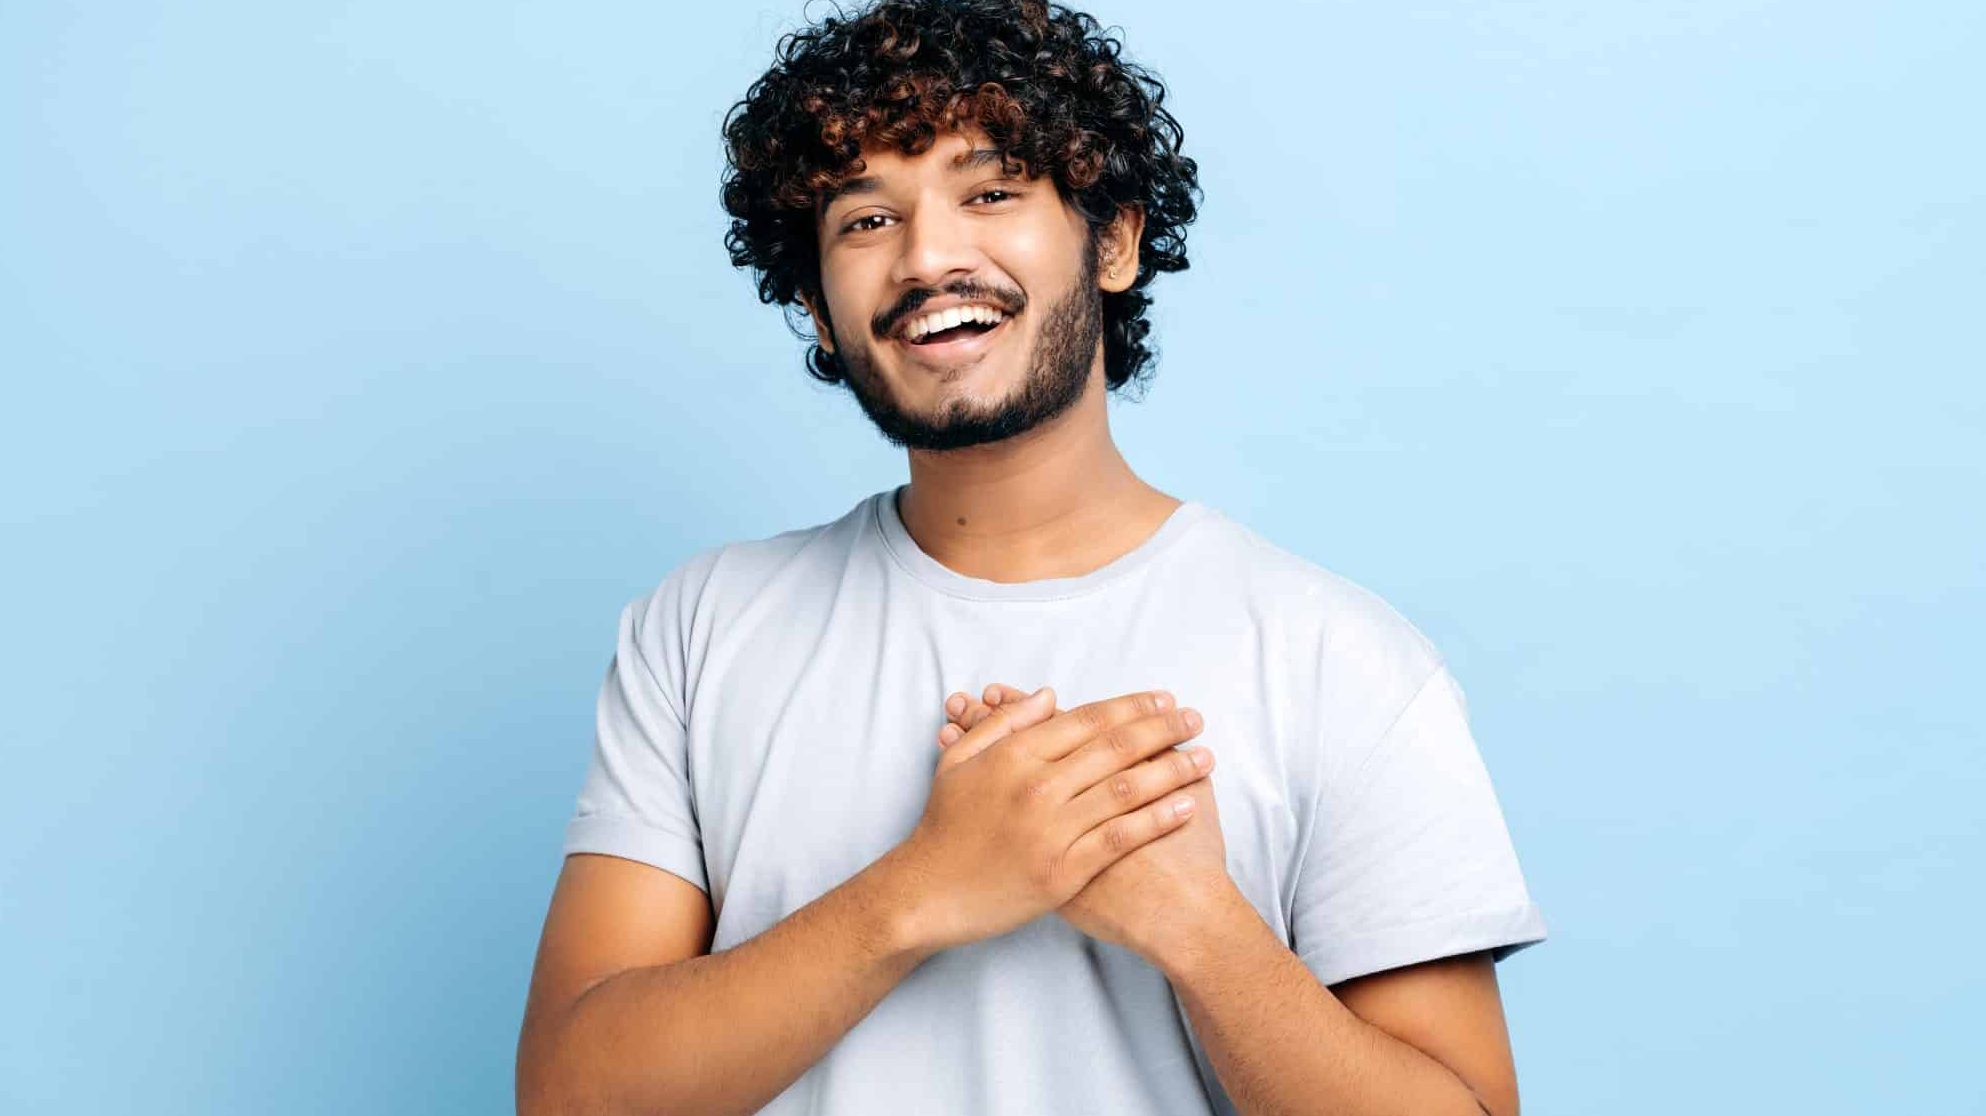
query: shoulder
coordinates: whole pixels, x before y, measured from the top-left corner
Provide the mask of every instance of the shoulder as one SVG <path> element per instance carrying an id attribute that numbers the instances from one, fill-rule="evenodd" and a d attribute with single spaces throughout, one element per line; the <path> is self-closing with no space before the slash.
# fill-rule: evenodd
<path id="1" fill-rule="evenodd" d="M 1315 694 L 1320 714 L 1335 722 L 1337 730 L 1356 738 L 1371 734 L 1400 711 L 1444 665 L 1443 657 L 1431 640 L 1392 602 L 1364 584 L 1320 562 L 1273 541 L 1240 522 L 1218 513 L 1203 544 L 1218 549 L 1222 571 L 1239 585 L 1239 603 L 1273 639 L 1300 690 Z"/>
<path id="2" fill-rule="evenodd" d="M 651 590 L 628 604 L 628 616 L 637 626 L 672 630 L 683 636 L 705 624 L 713 611 L 741 607 L 768 588 L 801 573 L 805 567 L 843 565 L 859 539 L 863 516 L 869 513 L 870 498 L 864 498 L 844 513 L 832 519 L 763 536 L 710 544 L 695 550 L 668 570 Z"/>
<path id="3" fill-rule="evenodd" d="M 1440 656 L 1431 641 L 1391 601 L 1359 581 L 1269 539 L 1238 521 L 1216 512 L 1209 538 L 1227 551 L 1232 566 L 1251 602 L 1292 620 L 1323 642 L 1322 648 L 1338 653 L 1394 657 L 1411 668 L 1437 666 Z"/>

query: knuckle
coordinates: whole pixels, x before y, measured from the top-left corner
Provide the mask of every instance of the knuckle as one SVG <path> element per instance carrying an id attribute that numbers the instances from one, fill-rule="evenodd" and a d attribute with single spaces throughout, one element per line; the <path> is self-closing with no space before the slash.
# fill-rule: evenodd
<path id="1" fill-rule="evenodd" d="M 1094 702 L 1079 707 L 1072 712 L 1080 724 L 1093 733 L 1103 730 L 1108 726 L 1109 720 L 1104 707 Z"/>
<path id="2" fill-rule="evenodd" d="M 1046 776 L 1037 775 L 1028 778 L 1021 784 L 1020 797 L 1025 803 L 1034 804 L 1046 801 L 1049 797 L 1052 783 Z"/>
<path id="3" fill-rule="evenodd" d="M 1051 893 L 1055 890 L 1057 882 L 1063 874 L 1063 856 L 1053 852 L 1036 856 L 1033 860 L 1032 882 L 1036 888 L 1045 893 Z"/>
<path id="4" fill-rule="evenodd" d="M 1128 851 L 1132 843 L 1132 836 L 1129 823 L 1121 818 L 1106 824 L 1102 833 L 1102 841 L 1105 847 L 1110 853 L 1120 855 Z"/>
<path id="5" fill-rule="evenodd" d="M 1108 752 L 1121 760 L 1136 753 L 1136 742 L 1132 735 L 1120 727 L 1114 727 L 1102 733 L 1099 738 Z"/>
<path id="6" fill-rule="evenodd" d="M 1110 789 L 1111 796 L 1121 804 L 1128 805 L 1133 803 L 1137 796 L 1137 790 L 1132 780 L 1126 775 L 1120 774 L 1111 780 Z"/>

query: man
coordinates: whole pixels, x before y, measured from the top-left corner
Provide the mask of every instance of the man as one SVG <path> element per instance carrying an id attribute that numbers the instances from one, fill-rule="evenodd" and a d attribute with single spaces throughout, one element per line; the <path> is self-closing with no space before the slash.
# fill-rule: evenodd
<path id="1" fill-rule="evenodd" d="M 763 300 L 802 309 L 813 330 L 810 373 L 846 386 L 885 437 L 908 450 L 910 483 L 865 497 L 835 521 L 697 552 L 626 610 L 599 706 L 597 743 L 568 830 L 518 1048 L 518 1106 L 523 1113 L 1454 1113 L 1516 1114 L 1518 1093 L 1492 962 L 1545 937 L 1467 723 L 1461 690 L 1427 640 L 1372 593 L 1274 546 L 1207 504 L 1166 495 L 1136 477 L 1111 441 L 1105 399 L 1147 369 L 1146 285 L 1183 267 L 1198 183 L 1157 79 L 1120 57 L 1089 17 L 1037 2 L 905 0 L 798 31 L 726 121 L 731 258 L 756 272 Z"/>

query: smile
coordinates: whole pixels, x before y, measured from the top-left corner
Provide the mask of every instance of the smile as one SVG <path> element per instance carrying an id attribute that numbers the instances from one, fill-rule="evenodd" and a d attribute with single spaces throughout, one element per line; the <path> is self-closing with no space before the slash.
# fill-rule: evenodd
<path id="1" fill-rule="evenodd" d="M 922 363 L 952 363 L 961 358 L 979 355 L 996 343 L 1003 335 L 1010 318 L 1002 314 L 999 320 L 991 323 L 967 319 L 927 332 L 920 332 L 922 340 L 909 340 L 907 329 L 892 339 L 912 359 Z"/>

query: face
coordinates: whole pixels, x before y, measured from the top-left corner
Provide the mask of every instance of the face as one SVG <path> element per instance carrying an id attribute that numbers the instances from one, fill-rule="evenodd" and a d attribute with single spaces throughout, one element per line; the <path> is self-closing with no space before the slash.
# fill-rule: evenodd
<path id="1" fill-rule="evenodd" d="M 1101 290 L 1126 288 L 1135 274 L 1135 258 L 1114 250 L 1120 276 L 1100 288 L 1086 221 L 1061 199 L 1052 181 L 1005 174 L 984 135 L 970 131 L 941 136 L 929 151 L 914 157 L 881 150 L 864 151 L 864 171 L 829 199 L 818 223 L 823 305 L 810 307 L 822 345 L 841 357 L 849 390 L 890 443 L 922 451 L 955 449 L 1013 438 L 1067 411 L 1102 374 Z M 1124 242 L 1106 235 L 1105 243 L 1116 250 Z"/>

